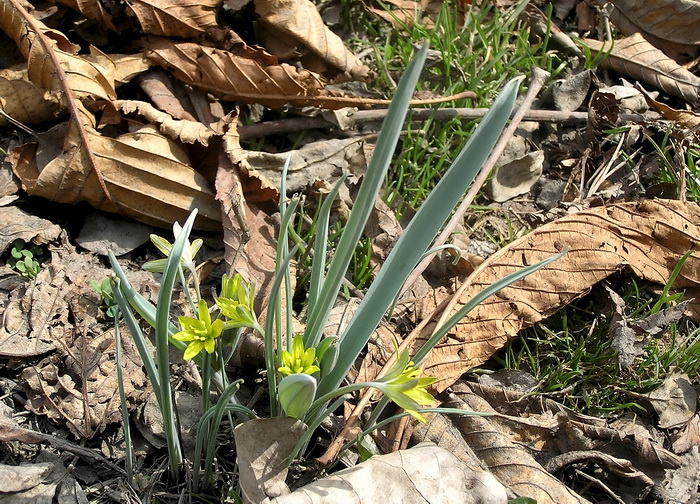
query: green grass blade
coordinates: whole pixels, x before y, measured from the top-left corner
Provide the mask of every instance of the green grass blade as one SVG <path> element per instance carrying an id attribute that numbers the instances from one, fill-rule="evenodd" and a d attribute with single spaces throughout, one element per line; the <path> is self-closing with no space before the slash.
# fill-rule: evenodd
<path id="1" fill-rule="evenodd" d="M 674 268 L 665 285 L 659 298 L 650 311 L 650 314 L 654 314 L 661 310 L 663 304 L 668 302 L 668 295 L 671 289 L 682 269 L 687 259 L 697 251 L 691 249 L 687 252 L 684 255 L 678 262 Z"/>
<path id="2" fill-rule="evenodd" d="M 239 379 L 231 383 L 223 392 L 216 405 L 211 408 L 213 411 L 210 423 L 210 428 L 208 433 L 206 454 L 205 459 L 205 469 L 204 476 L 205 486 L 209 485 L 211 478 L 212 471 L 214 466 L 213 461 L 216 450 L 216 440 L 220 424 L 224 414 L 227 409 L 233 406 L 229 401 L 235 394 L 243 380 Z M 238 405 L 238 410 L 243 412 L 251 418 L 255 418 L 253 412 L 242 406 Z"/>
<path id="3" fill-rule="evenodd" d="M 314 254 L 312 262 L 311 276 L 309 290 L 308 306 L 316 306 L 320 297 L 320 293 L 325 277 L 325 271 L 330 214 L 334 202 L 347 176 L 343 174 L 323 201 L 315 225 L 316 229 L 313 248 Z M 319 340 L 309 341 L 310 333 L 304 333 L 304 340 L 305 347 L 316 347 L 320 341 L 320 333 L 315 335 Z"/>
<path id="4" fill-rule="evenodd" d="M 133 469 L 134 453 L 130 428 L 130 418 L 127 405 L 122 365 L 122 350 L 121 335 L 119 325 L 120 310 L 118 308 L 114 314 L 116 358 L 117 376 L 123 426 L 125 449 L 125 466 L 129 484 L 133 484 Z"/>
<path id="5" fill-rule="evenodd" d="M 287 158 L 282 171 L 280 187 L 280 215 L 283 217 L 278 238 L 278 243 L 276 251 L 276 264 L 279 264 L 289 253 L 289 242 L 288 235 L 292 220 L 294 216 L 294 211 L 287 212 L 287 194 L 286 181 L 291 157 L 291 153 Z M 281 341 L 282 317 L 285 317 L 285 326 L 286 335 L 284 348 L 291 348 L 292 342 L 292 307 L 291 274 L 289 264 L 283 270 L 284 277 L 285 301 L 285 305 L 283 308 L 280 302 L 276 304 L 276 313 L 278 340 L 277 346 L 278 350 L 282 348 Z M 293 205 L 296 209 L 297 204 Z"/>
<path id="6" fill-rule="evenodd" d="M 108 254 L 111 267 L 115 273 L 120 282 L 120 289 L 128 303 L 147 323 L 153 327 L 156 325 L 156 307 L 135 290 L 112 252 L 110 251 Z M 185 348 L 187 347 L 187 343 L 171 339 L 170 341 L 175 347 L 184 352 Z M 174 324 L 170 323 L 168 329 L 170 337 L 178 331 Z M 198 358 L 194 358 L 195 362 L 200 365 L 202 365 Z"/>
<path id="7" fill-rule="evenodd" d="M 128 302 L 123 294 L 121 283 L 121 279 L 117 276 L 112 286 L 113 294 L 131 334 L 140 356 L 148 377 L 151 383 L 157 398 L 160 398 L 160 379 L 155 362 L 148 346 L 146 338 L 141 330 Z"/>
<path id="8" fill-rule="evenodd" d="M 309 341 L 319 341 L 327 318 L 333 306 L 349 264 L 359 241 L 378 195 L 387 171 L 395 152 L 395 148 L 407 114 L 410 99 L 420 75 L 427 53 L 428 48 L 427 44 L 420 49 L 402 77 L 400 81 L 384 122 L 375 148 L 348 221 L 331 262 L 316 305 L 311 307 L 304 338 Z"/>
<path id="9" fill-rule="evenodd" d="M 366 345 L 371 335 L 407 278 L 424 254 L 493 149 L 513 109 L 521 78 L 508 82 L 477 129 L 441 180 L 431 192 L 393 248 L 345 331 L 339 342 L 339 359 L 334 369 L 320 381 L 318 394 L 322 395 L 338 387 L 362 350 Z"/>

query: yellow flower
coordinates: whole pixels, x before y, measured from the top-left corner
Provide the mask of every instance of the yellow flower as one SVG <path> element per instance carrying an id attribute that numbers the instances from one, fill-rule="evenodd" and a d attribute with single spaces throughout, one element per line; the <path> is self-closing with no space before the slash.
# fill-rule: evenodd
<path id="1" fill-rule="evenodd" d="M 292 351 L 282 351 L 282 366 L 277 370 L 284 375 L 289 375 L 301 373 L 311 375 L 320 371 L 320 368 L 315 363 L 315 348 L 304 349 L 303 339 L 301 335 L 294 335 L 292 346 Z"/>
<path id="2" fill-rule="evenodd" d="M 219 307 L 222 314 L 229 320 L 225 323 L 226 328 L 247 327 L 257 327 L 257 320 L 254 309 L 254 287 L 253 283 L 245 283 L 239 273 L 232 278 L 224 275 L 222 279 L 222 290 L 221 297 L 216 299 L 216 303 Z"/>
<path id="3" fill-rule="evenodd" d="M 396 362 L 389 372 L 374 385 L 395 403 L 421 422 L 425 422 L 426 418 L 416 411 L 422 406 L 430 406 L 434 401 L 434 397 L 425 389 L 437 379 L 430 377 L 420 377 L 422 372 L 409 357 L 408 351 L 404 351 L 399 356 Z"/>
<path id="4" fill-rule="evenodd" d="M 204 349 L 210 354 L 214 352 L 215 344 L 215 339 L 221 334 L 224 327 L 223 321 L 217 318 L 213 323 L 205 300 L 200 300 L 198 304 L 198 318 L 194 318 L 181 316 L 178 320 L 183 329 L 172 337 L 179 341 L 190 342 L 184 353 L 184 359 L 189 360 L 196 356 Z"/>

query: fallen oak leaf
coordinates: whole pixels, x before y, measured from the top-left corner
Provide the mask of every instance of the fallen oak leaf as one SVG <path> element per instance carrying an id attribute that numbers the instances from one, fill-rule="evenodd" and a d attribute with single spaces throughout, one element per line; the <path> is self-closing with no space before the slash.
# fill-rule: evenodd
<path id="1" fill-rule="evenodd" d="M 189 85 L 208 91 L 224 100 L 241 101 L 248 103 L 258 103 L 270 108 L 278 108 L 288 104 L 299 106 L 314 106 L 332 109 L 362 105 L 387 105 L 391 101 L 339 95 L 325 88 L 325 82 L 320 76 L 307 70 L 298 70 L 293 66 L 278 62 L 275 57 L 263 51 L 240 45 L 234 50 L 227 51 L 193 43 L 176 43 L 164 38 L 150 37 L 140 42 L 147 56 L 174 75 L 179 80 Z M 474 92 L 468 91 L 452 96 L 412 101 L 411 105 L 436 103 L 475 96 Z"/>
<path id="2" fill-rule="evenodd" d="M 492 255 L 466 279 L 443 312 L 437 325 L 428 325 L 414 344 L 414 351 L 445 321 L 486 286 L 528 265 L 534 264 L 565 249 L 570 249 L 563 258 L 488 298 L 463 318 L 428 355 L 425 364 L 426 374 L 438 377 L 433 390 L 442 391 L 451 385 L 466 371 L 484 362 L 522 329 L 544 319 L 575 299 L 587 293 L 593 285 L 627 266 L 641 279 L 661 284 L 666 284 L 673 269 L 685 253 L 700 247 L 700 204 L 667 200 L 648 200 L 600 207 L 572 214 L 543 226 Z M 700 256 L 693 254 L 688 258 L 674 284 L 674 288 L 692 287 L 700 283 Z"/>
<path id="3" fill-rule="evenodd" d="M 216 10 L 223 0 L 125 0 L 127 4 L 138 20 L 145 34 L 181 37 L 195 37 L 202 34 L 208 29 L 218 26 L 216 18 Z"/>
<path id="4" fill-rule="evenodd" d="M 641 34 L 637 34 L 617 40 L 611 50 L 610 54 L 602 61 L 602 66 L 648 83 L 668 93 L 696 104 L 700 101 L 700 78 L 687 70 L 651 44 L 641 35 Z M 584 43 L 595 53 L 605 52 L 610 49 L 603 42 L 591 39 L 584 39 Z"/>
<path id="5" fill-rule="evenodd" d="M 302 43 L 325 62 L 342 71 L 350 80 L 366 80 L 369 74 L 369 68 L 348 50 L 340 37 L 327 28 L 316 6 L 310 0 L 255 0 L 255 9 L 262 22 L 270 26 L 273 31 L 288 35 L 293 39 Z"/>
<path id="6" fill-rule="evenodd" d="M 117 211 L 113 200 L 100 171 L 94 154 L 89 147 L 88 136 L 85 126 L 86 115 L 77 97 L 95 97 L 109 100 L 117 97 L 112 83 L 102 68 L 61 49 L 60 45 L 70 50 L 75 48 L 61 32 L 49 30 L 41 23 L 35 19 L 15 0 L 0 3 L 0 28 L 13 39 L 28 62 L 28 75 L 30 80 L 51 91 L 60 91 L 72 118 L 71 125 L 75 134 L 73 142 L 69 147 L 73 156 L 77 155 L 95 176 L 108 202 L 109 211 Z M 52 34 L 52 39 L 47 34 Z"/>

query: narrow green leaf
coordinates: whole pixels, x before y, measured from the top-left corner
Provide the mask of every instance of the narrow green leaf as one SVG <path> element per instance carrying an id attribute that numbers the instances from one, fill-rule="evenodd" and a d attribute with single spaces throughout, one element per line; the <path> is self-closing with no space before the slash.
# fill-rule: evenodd
<path id="1" fill-rule="evenodd" d="M 181 260 L 185 250 L 189 245 L 188 240 L 197 211 L 195 209 L 184 224 L 182 231 L 174 243 L 164 270 L 157 303 L 155 331 L 156 329 L 156 359 L 161 385 L 161 412 L 163 416 L 165 435 L 168 447 L 171 472 L 177 478 L 182 460 L 182 453 L 174 408 L 170 379 L 169 341 L 170 311 L 173 291 L 176 279 L 181 268 Z"/>
<path id="2" fill-rule="evenodd" d="M 395 148 L 408 110 L 409 103 L 422 69 L 427 53 L 428 48 L 427 44 L 420 49 L 402 77 L 400 81 L 384 122 L 375 148 L 348 221 L 331 262 L 316 305 L 311 307 L 304 339 L 308 341 L 319 341 L 328 316 L 333 306 L 356 246 L 363 232 L 395 152 Z"/>
<path id="3" fill-rule="evenodd" d="M 334 202 L 341 188 L 348 175 L 343 175 L 336 183 L 323 202 L 319 210 L 315 225 L 316 229 L 313 248 L 314 254 L 312 261 L 311 275 L 309 289 L 308 306 L 313 307 L 317 305 L 325 277 L 325 272 L 330 214 Z M 306 347 L 317 346 L 319 341 L 309 341 L 311 333 L 306 332 L 304 335 L 304 343 Z M 319 339 L 321 334 L 316 335 Z"/>
<path id="4" fill-rule="evenodd" d="M 322 395 L 338 387 L 362 350 L 410 273 L 415 267 L 467 189 L 494 147 L 513 109 L 519 85 L 522 79 L 518 78 L 508 82 L 456 160 L 430 194 L 395 245 L 342 336 L 339 345 L 339 359 L 331 373 L 320 381 L 318 393 Z"/>
<path id="5" fill-rule="evenodd" d="M 160 400 L 160 379 L 155 362 L 148 346 L 148 343 L 134 315 L 132 310 L 123 293 L 121 286 L 121 278 L 116 278 L 112 289 L 117 303 L 131 334 L 140 356 L 148 377 L 151 383 L 157 398 Z"/>
<path id="6" fill-rule="evenodd" d="M 122 346 L 121 335 L 119 325 L 119 310 L 117 309 L 114 316 L 115 334 L 116 360 L 117 376 L 124 435 L 125 453 L 125 466 L 128 480 L 131 485 L 133 482 L 133 471 L 134 453 L 130 428 L 130 419 L 125 391 L 122 364 Z"/>
<path id="7" fill-rule="evenodd" d="M 426 357 L 428 352 L 446 335 L 448 331 L 473 309 L 486 299 L 497 292 L 506 287 L 539 270 L 560 258 L 568 251 L 565 250 L 536 264 L 521 269 L 499 280 L 488 286 L 471 299 L 447 321 L 444 325 L 437 329 L 424 345 L 415 353 L 414 362 L 420 362 Z"/>

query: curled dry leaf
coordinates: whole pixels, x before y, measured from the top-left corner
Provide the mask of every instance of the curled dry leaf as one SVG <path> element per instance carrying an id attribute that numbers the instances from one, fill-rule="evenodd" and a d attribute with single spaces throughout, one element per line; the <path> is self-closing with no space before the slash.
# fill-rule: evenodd
<path id="1" fill-rule="evenodd" d="M 55 119 L 62 113 L 63 108 L 57 96 L 29 81 L 26 68 L 21 70 L 0 69 L 0 108 L 3 112 L 22 124 L 37 124 Z M 0 115 L 0 125 L 6 125 L 10 124 L 8 120 Z"/>
<path id="2" fill-rule="evenodd" d="M 276 231 L 269 217 L 260 209 L 246 201 L 240 179 L 240 171 L 227 159 L 223 159 L 217 172 L 215 184 L 216 188 L 216 199 L 220 202 L 224 233 L 225 259 L 230 274 L 240 273 L 244 280 L 255 282 L 256 288 L 256 307 L 262 315 L 262 307 L 266 305 L 274 278 L 276 259 Z M 232 135 L 228 134 L 224 137 L 226 143 Z"/>
<path id="3" fill-rule="evenodd" d="M 668 93 L 694 103 L 700 102 L 700 79 L 661 51 L 652 45 L 639 33 L 616 41 L 609 56 L 603 60 L 603 66 L 634 78 L 639 79 Z M 585 39 L 584 41 L 594 53 L 610 51 L 610 45 L 593 39 Z"/>
<path id="4" fill-rule="evenodd" d="M 664 448 L 647 429 L 638 425 L 631 425 L 620 422 L 611 427 L 604 419 L 582 415 L 551 399 L 525 394 L 522 390 L 473 382 L 460 382 L 453 387 L 454 393 L 448 397 L 460 397 L 469 403 L 471 396 L 475 395 L 485 400 L 497 413 L 490 417 L 491 424 L 511 439 L 517 439 L 520 445 L 528 448 L 537 460 L 546 467 L 559 457 L 570 451 L 586 452 L 591 450 L 604 452 L 617 458 L 629 459 L 631 453 L 636 454 L 632 461 L 636 469 L 653 479 L 659 478 L 666 469 L 679 467 L 679 458 Z M 478 379 L 484 381 L 485 374 Z M 450 417 L 451 422 L 456 417 Z"/>
<path id="5" fill-rule="evenodd" d="M 223 0 L 126 0 L 127 4 L 136 16 L 142 28 L 143 32 L 154 35 L 184 37 L 195 37 L 202 34 L 209 28 L 218 26 L 216 18 L 216 10 Z"/>
<path id="6" fill-rule="evenodd" d="M 556 262 L 487 299 L 461 320 L 429 354 L 425 364 L 426 372 L 438 378 L 434 389 L 441 391 L 455 382 L 463 373 L 485 361 L 519 331 L 547 317 L 576 298 L 585 294 L 598 282 L 627 266 L 640 278 L 662 284 L 667 282 L 672 270 L 685 253 L 700 246 L 700 204 L 664 200 L 615 204 L 579 212 L 547 224 L 509 245 L 487 259 L 460 287 L 441 317 L 444 321 L 485 287 L 525 266 L 534 264 L 567 248 L 569 252 Z M 696 286 L 700 280 L 700 256 L 691 255 L 674 283 L 675 289 Z M 416 342 L 419 347 L 430 334 L 425 331 Z"/>
<path id="7" fill-rule="evenodd" d="M 653 99 L 648 93 L 643 92 L 642 95 L 651 109 L 658 111 L 664 119 L 675 122 L 679 127 L 696 131 L 700 128 L 700 114 L 689 110 L 675 109 L 663 103 Z"/>
<path id="8" fill-rule="evenodd" d="M 62 93 L 68 93 L 79 98 L 94 97 L 108 100 L 116 98 L 113 77 L 105 68 L 82 57 L 76 55 L 78 47 L 74 45 L 60 32 L 48 28 L 29 14 L 16 0 L 8 0 L 0 3 L 0 29 L 13 39 L 28 63 L 28 74 L 30 81 L 47 90 Z M 59 64 L 62 71 L 56 71 Z"/>
<path id="9" fill-rule="evenodd" d="M 562 482 L 545 470 L 522 444 L 514 441 L 512 435 L 487 416 L 463 415 L 452 419 L 469 446 L 498 479 L 518 495 L 534 499 L 540 504 L 581 504 L 589 502 L 562 483 Z M 465 394 L 462 399 L 454 396 L 443 406 L 484 413 L 496 413 L 487 402 L 475 394 Z"/>
<path id="10" fill-rule="evenodd" d="M 84 200 L 99 209 L 131 217 L 145 223 L 161 227 L 170 227 L 174 221 L 184 221 L 192 208 L 199 208 L 197 228 L 209 230 L 220 230 L 220 211 L 207 181 L 193 169 L 185 152 L 180 145 L 157 132 L 153 126 L 146 126 L 138 130 L 113 138 L 101 135 L 94 127 L 92 115 L 80 106 L 83 122 L 79 127 L 74 120 L 69 124 L 59 153 L 42 166 L 37 155 L 38 147 L 37 143 L 29 143 L 13 150 L 9 157 L 14 171 L 29 194 L 41 196 L 56 202 L 74 204 Z M 90 169 L 93 162 L 98 164 L 104 183 L 109 189 L 113 201 L 107 199 L 95 171 Z"/>
<path id="11" fill-rule="evenodd" d="M 673 42 L 679 44 L 700 44 L 700 4 L 695 0 L 647 0 L 643 3 L 633 0 L 613 0 L 616 14 L 624 17 L 638 28 L 662 40 Z"/>
<path id="12" fill-rule="evenodd" d="M 364 64 L 346 48 L 341 38 L 326 27 L 316 6 L 310 0 L 255 0 L 255 9 L 262 22 L 270 25 L 273 31 L 288 35 L 302 43 L 327 63 L 343 72 L 352 80 L 365 80 L 369 73 L 369 68 Z"/>
<path id="13" fill-rule="evenodd" d="M 211 138 L 222 134 L 222 130 L 216 131 L 197 121 L 175 119 L 171 115 L 156 108 L 149 103 L 136 100 L 114 100 L 113 105 L 125 114 L 137 114 L 143 117 L 148 123 L 155 124 L 160 132 L 174 140 L 178 140 L 189 144 L 198 143 L 207 147 Z"/>

